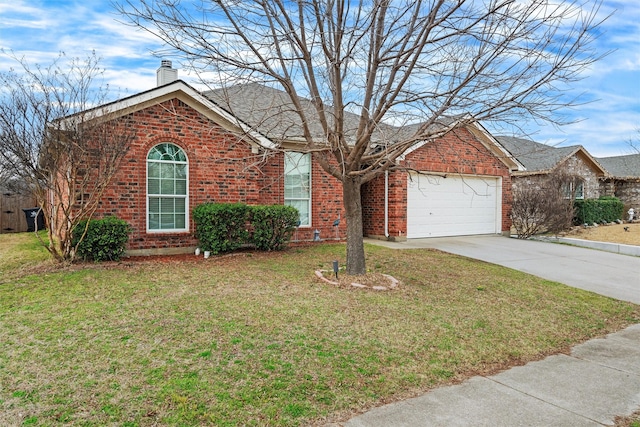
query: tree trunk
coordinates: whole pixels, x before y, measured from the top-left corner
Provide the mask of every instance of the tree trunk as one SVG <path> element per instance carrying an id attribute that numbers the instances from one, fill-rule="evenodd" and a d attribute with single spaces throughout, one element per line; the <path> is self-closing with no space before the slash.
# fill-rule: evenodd
<path id="1" fill-rule="evenodd" d="M 343 200 L 345 211 L 347 231 L 347 241 L 346 254 L 347 268 L 346 273 L 350 275 L 360 275 L 366 273 L 366 269 L 363 236 L 363 222 L 361 196 L 361 190 L 362 182 L 357 178 L 350 179 L 348 178 L 343 181 Z"/>

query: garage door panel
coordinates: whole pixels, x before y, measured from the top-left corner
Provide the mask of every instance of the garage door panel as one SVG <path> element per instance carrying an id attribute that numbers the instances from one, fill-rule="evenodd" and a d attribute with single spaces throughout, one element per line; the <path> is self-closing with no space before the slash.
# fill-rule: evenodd
<path id="1" fill-rule="evenodd" d="M 412 174 L 408 180 L 407 231 L 407 237 L 412 238 L 494 233 L 499 232 L 500 228 L 498 221 L 500 209 L 498 203 L 501 198 L 498 179 L 481 177 L 462 177 L 458 176 L 446 178 Z"/>

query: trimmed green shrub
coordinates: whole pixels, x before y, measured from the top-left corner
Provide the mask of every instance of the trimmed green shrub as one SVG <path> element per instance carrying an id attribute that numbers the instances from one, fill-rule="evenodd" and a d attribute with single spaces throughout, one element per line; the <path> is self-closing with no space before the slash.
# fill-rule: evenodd
<path id="1" fill-rule="evenodd" d="M 110 216 L 102 219 L 91 219 L 87 225 L 87 220 L 80 221 L 74 229 L 72 233 L 72 243 L 74 247 L 77 247 L 76 256 L 86 261 L 115 261 L 121 259 L 125 252 L 126 245 L 128 241 L 131 228 L 127 222 L 114 216 Z M 86 234 L 82 238 L 86 228 Z"/>
<path id="2" fill-rule="evenodd" d="M 608 196 L 604 196 L 598 199 L 575 200 L 576 213 L 575 224 L 587 224 L 607 222 L 613 222 L 622 218 L 624 209 L 623 202 L 614 197 Z"/>
<path id="3" fill-rule="evenodd" d="M 196 224 L 196 236 L 200 243 L 202 250 L 209 251 L 214 254 L 229 252 L 237 249 L 248 241 L 249 234 L 247 230 L 247 225 L 249 209 L 247 205 L 239 203 L 205 203 L 194 208 L 193 213 L 193 217 Z"/>
<path id="4" fill-rule="evenodd" d="M 252 206 L 250 209 L 250 218 L 253 231 L 251 238 L 251 243 L 259 250 L 269 251 L 283 249 L 289 241 L 294 230 L 299 220 L 299 213 L 294 207 L 281 205 L 271 205 L 267 206 Z"/>

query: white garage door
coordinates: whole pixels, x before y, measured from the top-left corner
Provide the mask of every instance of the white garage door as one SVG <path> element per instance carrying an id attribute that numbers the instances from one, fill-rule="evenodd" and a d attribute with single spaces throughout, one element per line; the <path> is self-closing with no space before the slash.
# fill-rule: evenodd
<path id="1" fill-rule="evenodd" d="M 407 223 L 407 238 L 438 237 L 447 236 L 500 233 L 501 229 L 501 183 L 499 178 L 491 177 L 463 176 L 453 176 L 441 177 L 411 173 L 408 178 Z"/>

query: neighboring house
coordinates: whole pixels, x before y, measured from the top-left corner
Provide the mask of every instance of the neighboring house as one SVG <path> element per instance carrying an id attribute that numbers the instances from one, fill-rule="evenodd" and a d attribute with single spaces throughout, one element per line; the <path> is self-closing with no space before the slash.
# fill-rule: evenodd
<path id="1" fill-rule="evenodd" d="M 521 186 L 534 186 L 551 174 L 556 173 L 575 178 L 567 185 L 571 187 L 566 189 L 567 194 L 572 194 L 578 199 L 588 199 L 601 197 L 601 180 L 607 176 L 607 172 L 604 167 L 581 146 L 554 147 L 521 138 L 505 136 L 497 136 L 496 138 L 499 142 L 521 165 L 521 169 L 512 173 L 514 192 Z"/>
<path id="2" fill-rule="evenodd" d="M 345 238 L 345 221 L 341 221 L 337 229 L 333 226 L 335 219 L 344 218 L 341 183 L 322 169 L 313 155 L 295 151 L 302 141 L 298 115 L 292 112 L 290 102 L 283 92 L 255 84 L 250 84 L 202 93 L 179 80 L 168 62 L 164 62 L 158 73 L 158 87 L 100 107 L 108 117 L 130 115 L 137 128 L 137 134 L 118 171 L 102 198 L 95 217 L 114 215 L 126 220 L 132 227 L 128 250 L 129 254 L 180 253 L 197 245 L 191 209 L 204 202 L 241 202 L 249 204 L 286 204 L 295 206 L 300 212 L 300 226 L 294 236 L 299 240 L 312 240 L 317 229 L 322 239 Z M 404 238 L 470 234 L 505 233 L 510 230 L 511 183 L 510 172 L 519 167 L 492 137 L 479 124 L 456 128 L 437 140 L 420 144 L 404 154 L 402 162 L 415 172 L 390 172 L 363 187 L 364 234 L 384 238 Z M 387 134 L 404 130 L 382 124 L 371 142 L 387 141 Z M 357 116 L 345 112 L 346 134 L 357 127 Z M 322 138 L 322 128 L 311 123 L 313 137 Z M 301 100 L 302 108 L 312 108 L 310 101 Z"/>
<path id="3" fill-rule="evenodd" d="M 604 195 L 612 195 L 622 200 L 625 205 L 625 212 L 629 207 L 633 207 L 636 211 L 640 211 L 640 154 L 598 158 L 599 163 L 603 165 L 608 172 L 608 176 L 601 181 L 601 193 Z"/>

